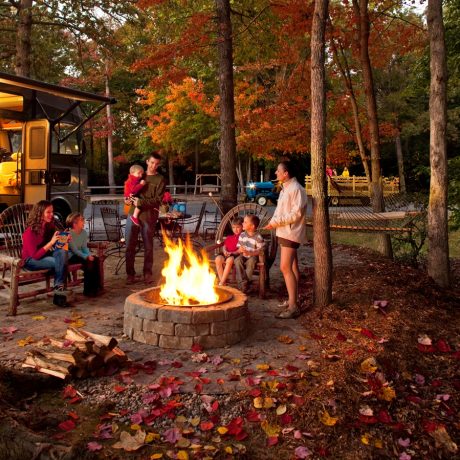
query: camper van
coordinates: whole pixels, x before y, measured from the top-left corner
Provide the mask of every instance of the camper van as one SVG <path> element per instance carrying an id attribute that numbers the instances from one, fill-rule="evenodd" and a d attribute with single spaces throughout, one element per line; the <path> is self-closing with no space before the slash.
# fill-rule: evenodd
<path id="1" fill-rule="evenodd" d="M 52 201 L 56 216 L 63 221 L 71 211 L 83 211 L 86 204 L 84 197 L 87 181 L 87 173 L 85 161 L 86 151 L 83 135 L 83 125 L 92 118 L 108 104 L 112 104 L 116 100 L 107 97 L 0 72 L 0 211 L 16 203 L 35 203 L 44 198 Z"/>

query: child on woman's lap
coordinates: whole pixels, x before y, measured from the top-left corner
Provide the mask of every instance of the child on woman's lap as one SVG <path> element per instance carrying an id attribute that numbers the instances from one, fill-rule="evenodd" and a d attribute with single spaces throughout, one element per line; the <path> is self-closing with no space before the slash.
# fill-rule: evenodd
<path id="1" fill-rule="evenodd" d="M 233 234 L 226 237 L 223 248 L 223 252 L 215 258 L 216 267 L 219 280 L 219 285 L 225 285 L 228 277 L 232 269 L 235 257 L 238 253 L 238 242 L 239 236 L 242 232 L 243 228 L 243 219 L 239 217 L 235 217 L 231 223 Z"/>

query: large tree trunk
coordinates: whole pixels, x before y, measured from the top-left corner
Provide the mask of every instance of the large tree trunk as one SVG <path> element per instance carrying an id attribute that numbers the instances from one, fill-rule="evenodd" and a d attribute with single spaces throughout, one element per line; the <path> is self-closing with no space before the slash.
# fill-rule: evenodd
<path id="1" fill-rule="evenodd" d="M 230 0 L 216 0 L 216 4 L 218 35 L 219 77 L 220 111 L 220 153 L 222 186 L 221 199 L 223 211 L 226 212 L 237 204 L 236 151 L 234 101 L 233 68 L 232 41 L 232 28 L 230 14 Z"/>
<path id="2" fill-rule="evenodd" d="M 380 143 L 376 101 L 374 88 L 373 75 L 370 60 L 368 47 L 370 28 L 370 21 L 368 13 L 368 0 L 357 0 L 353 0 L 353 4 L 358 27 L 360 59 L 362 68 L 368 118 L 371 144 L 371 176 L 372 202 L 373 212 L 379 212 L 384 211 L 383 190 L 383 186 L 381 174 L 380 153 Z M 379 234 L 379 249 L 382 254 L 387 257 L 392 257 L 392 249 L 390 236 L 386 234 Z"/>
<path id="3" fill-rule="evenodd" d="M 311 161 L 312 183 L 313 221 L 314 267 L 314 305 L 320 307 L 328 305 L 332 300 L 332 257 L 327 200 L 326 167 L 326 99 L 325 76 L 325 32 L 328 4 L 328 0 L 315 0 L 315 4 L 312 28 L 311 43 Z"/>
<path id="4" fill-rule="evenodd" d="M 107 124 L 107 149 L 108 171 L 108 182 L 110 189 L 110 193 L 116 193 L 115 184 L 114 174 L 113 153 L 113 120 L 111 108 L 111 104 L 107 104 L 106 108 Z M 109 65 L 106 60 L 105 69 L 105 93 L 106 97 L 110 97 L 109 76 Z"/>
<path id="5" fill-rule="evenodd" d="M 430 165 L 431 169 L 430 192 L 428 211 L 428 238 L 429 242 L 428 255 L 428 273 L 439 286 L 446 287 L 450 285 L 449 250 L 448 245 L 447 185 L 448 183 L 447 172 L 446 137 L 447 115 L 447 103 L 446 96 L 447 74 L 445 40 L 442 12 L 442 0 L 428 0 L 427 18 L 430 42 L 430 70 L 431 74 L 430 95 Z"/>
<path id="6" fill-rule="evenodd" d="M 168 171 L 169 185 L 174 185 L 174 160 L 172 156 L 168 156 Z"/>
<path id="7" fill-rule="evenodd" d="M 404 166 L 402 146 L 400 132 L 399 128 L 395 139 L 395 143 L 397 159 L 398 168 L 399 184 L 399 188 L 401 193 L 406 193 L 406 188 L 405 177 Z"/>
<path id="8" fill-rule="evenodd" d="M 31 41 L 32 19 L 32 8 L 33 0 L 22 0 L 17 4 L 19 21 L 17 32 L 16 49 L 16 57 L 15 74 L 21 76 L 30 77 L 31 69 Z"/>

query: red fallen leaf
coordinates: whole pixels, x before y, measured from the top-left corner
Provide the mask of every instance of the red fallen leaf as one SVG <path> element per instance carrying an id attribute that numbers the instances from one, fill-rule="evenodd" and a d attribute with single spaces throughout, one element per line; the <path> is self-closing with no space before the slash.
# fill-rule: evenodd
<path id="1" fill-rule="evenodd" d="M 203 389 L 203 385 L 201 383 L 197 383 L 194 388 L 195 388 L 195 390 L 197 393 L 201 393 Z"/>
<path id="2" fill-rule="evenodd" d="M 175 362 L 171 363 L 171 366 L 175 368 L 182 368 L 183 366 L 183 364 L 182 363 L 178 361 L 173 361 Z"/>
<path id="3" fill-rule="evenodd" d="M 235 373 L 233 373 L 229 375 L 228 380 L 231 381 L 239 381 L 241 378 L 241 376 Z"/>
<path id="4" fill-rule="evenodd" d="M 191 352 L 192 350 L 194 353 L 198 353 L 202 351 L 202 347 L 198 344 L 193 344 L 191 348 Z"/>
<path id="5" fill-rule="evenodd" d="M 292 415 L 286 413 L 282 415 L 281 415 L 279 420 L 282 425 L 288 425 L 292 423 L 293 419 Z"/>
<path id="6" fill-rule="evenodd" d="M 243 375 L 248 376 L 253 375 L 255 373 L 254 369 L 253 369 L 248 368 L 243 370 Z"/>
<path id="7" fill-rule="evenodd" d="M 291 372 L 296 372 L 300 369 L 297 367 L 289 364 L 285 366 L 285 369 Z"/>
<path id="8" fill-rule="evenodd" d="M 402 431 L 406 430 L 406 425 L 400 422 L 398 422 L 390 425 L 391 429 L 394 431 Z"/>
<path id="9" fill-rule="evenodd" d="M 293 402 L 296 406 L 300 407 L 304 405 L 305 403 L 305 399 L 302 397 L 298 395 L 293 395 Z"/>
<path id="10" fill-rule="evenodd" d="M 422 426 L 423 430 L 427 432 L 427 433 L 431 433 L 435 431 L 441 424 L 437 423 L 436 421 L 428 420 L 423 420 L 422 422 Z"/>
<path id="11" fill-rule="evenodd" d="M 76 397 L 72 398 L 68 401 L 70 405 L 71 404 L 75 404 L 79 403 L 82 399 L 82 398 L 78 396 L 74 396 Z"/>
<path id="12" fill-rule="evenodd" d="M 106 420 L 110 420 L 116 415 L 112 413 L 107 413 L 99 417 L 99 420 L 103 421 Z"/>
<path id="13" fill-rule="evenodd" d="M 69 417 L 75 420 L 78 420 L 79 418 L 78 414 L 76 412 L 72 411 L 71 410 L 68 414 Z"/>
<path id="14" fill-rule="evenodd" d="M 256 411 L 249 411 L 246 415 L 246 420 L 249 422 L 260 422 L 261 420 L 261 415 Z"/>
<path id="15" fill-rule="evenodd" d="M 438 351 L 444 353 L 451 352 L 452 350 L 448 343 L 444 340 L 443 339 L 439 339 L 435 345 Z"/>
<path id="16" fill-rule="evenodd" d="M 442 380 L 440 379 L 435 379 L 431 382 L 431 386 L 436 388 L 442 386 Z"/>
<path id="17" fill-rule="evenodd" d="M 391 417 L 389 414 L 386 410 L 380 410 L 378 416 L 379 421 L 385 424 L 389 424 L 393 422 Z"/>
<path id="18" fill-rule="evenodd" d="M 256 388 L 253 389 L 249 392 L 250 396 L 255 397 L 256 397 L 260 396 L 262 392 L 261 391 L 260 389 Z"/>
<path id="19" fill-rule="evenodd" d="M 373 424 L 378 423 L 378 419 L 376 417 L 372 416 L 368 416 L 361 414 L 359 414 L 359 421 L 366 424 Z"/>
<path id="20" fill-rule="evenodd" d="M 460 390 L 460 380 L 456 379 L 453 381 L 453 385 L 455 389 Z"/>
<path id="21" fill-rule="evenodd" d="M 63 393 L 63 398 L 74 398 L 77 394 L 77 390 L 73 387 L 70 385 L 68 385 L 64 388 Z"/>
<path id="22" fill-rule="evenodd" d="M 340 332 L 336 335 L 336 339 L 340 341 L 345 342 L 347 339 L 347 337 Z"/>
<path id="23" fill-rule="evenodd" d="M 211 381 L 211 379 L 206 377 L 201 377 L 198 379 L 202 382 L 201 383 L 205 384 L 209 384 Z"/>
<path id="24" fill-rule="evenodd" d="M 219 402 L 217 400 L 213 402 L 211 406 L 212 412 L 214 412 L 218 410 L 219 406 Z"/>
<path id="25" fill-rule="evenodd" d="M 278 436 L 271 436 L 267 438 L 267 444 L 269 447 L 278 444 L 279 439 Z"/>
<path id="26" fill-rule="evenodd" d="M 92 452 L 99 451 L 104 447 L 102 445 L 98 443 L 93 441 L 94 442 L 88 442 L 87 445 L 87 449 Z"/>
<path id="27" fill-rule="evenodd" d="M 120 393 L 126 390 L 127 388 L 120 385 L 115 385 L 114 388 L 113 388 L 116 393 Z"/>
<path id="28" fill-rule="evenodd" d="M 201 431 L 208 431 L 213 429 L 214 425 L 214 423 L 210 421 L 204 421 L 200 423 L 200 427 Z"/>
<path id="29" fill-rule="evenodd" d="M 406 395 L 406 400 L 407 400 L 415 404 L 419 404 L 423 401 L 422 400 L 420 397 L 413 395 L 408 395 L 407 397 Z"/>
<path id="30" fill-rule="evenodd" d="M 225 383 L 224 379 L 220 378 L 219 377 L 216 381 L 217 384 L 222 385 Z"/>
<path id="31" fill-rule="evenodd" d="M 322 340 L 326 338 L 326 336 L 320 335 L 315 333 L 311 333 L 310 336 L 312 338 L 316 340 Z"/>
<path id="32" fill-rule="evenodd" d="M 329 456 L 329 452 L 327 448 L 322 446 L 318 447 L 317 446 L 316 450 L 319 456 L 321 457 L 325 457 Z"/>
<path id="33" fill-rule="evenodd" d="M 348 349 L 350 350 L 346 350 L 345 353 L 346 355 L 350 356 L 357 350 L 353 349 Z"/>
<path id="34" fill-rule="evenodd" d="M 418 342 L 417 347 L 420 352 L 427 353 L 432 353 L 436 351 L 434 346 L 432 345 L 424 345 L 419 343 Z"/>
<path id="35" fill-rule="evenodd" d="M 66 431 L 70 431 L 74 429 L 75 429 L 76 425 L 74 421 L 70 419 L 60 423 L 58 426 L 61 430 Z"/>
<path id="36" fill-rule="evenodd" d="M 279 374 L 280 373 L 276 370 L 272 369 L 268 371 L 267 370 L 267 375 L 274 376 L 278 376 Z"/>
<path id="37" fill-rule="evenodd" d="M 235 439 L 239 441 L 241 441 L 247 438 L 248 436 L 248 434 L 242 429 L 236 434 L 235 435 Z"/>
<path id="38" fill-rule="evenodd" d="M 460 351 L 457 351 L 453 353 L 452 354 L 451 356 L 456 359 L 460 360 Z"/>
<path id="39" fill-rule="evenodd" d="M 361 335 L 362 335 L 371 339 L 375 339 L 377 338 L 374 333 L 370 330 L 365 328 L 361 328 L 361 332 L 360 330 Z"/>

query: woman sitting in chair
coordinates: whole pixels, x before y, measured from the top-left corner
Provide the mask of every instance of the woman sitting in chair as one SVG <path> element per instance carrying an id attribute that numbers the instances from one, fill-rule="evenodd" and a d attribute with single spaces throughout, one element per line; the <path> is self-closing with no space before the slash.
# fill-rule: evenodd
<path id="1" fill-rule="evenodd" d="M 53 207 L 52 203 L 46 200 L 42 200 L 35 204 L 30 213 L 27 223 L 27 227 L 22 237 L 23 242 L 22 255 L 24 262 L 24 268 L 31 271 L 49 269 L 54 271 L 54 292 L 53 303 L 61 307 L 68 307 L 66 293 L 64 289 L 65 278 L 67 270 L 67 251 L 64 246 L 58 243 L 62 236 L 55 226 L 54 220 Z"/>

